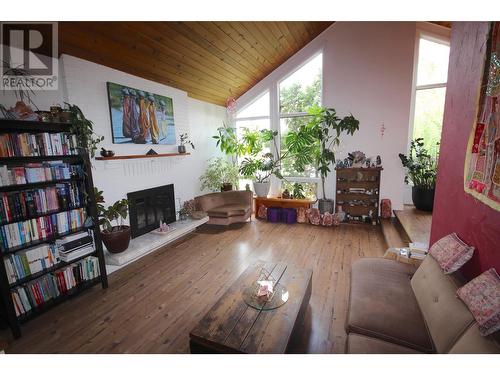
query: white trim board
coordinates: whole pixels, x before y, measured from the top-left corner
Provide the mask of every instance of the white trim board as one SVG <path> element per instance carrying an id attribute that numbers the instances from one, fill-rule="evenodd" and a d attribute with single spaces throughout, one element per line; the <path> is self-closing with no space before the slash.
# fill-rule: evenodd
<path id="1" fill-rule="evenodd" d="M 133 239 L 130 242 L 129 248 L 122 253 L 114 254 L 105 250 L 104 253 L 106 264 L 106 268 L 108 275 L 145 256 L 182 237 L 193 231 L 199 226 L 207 222 L 210 218 L 206 217 L 199 220 L 194 220 L 178 221 L 170 224 L 171 230 L 168 234 L 162 235 L 152 233 L 148 233 Z"/>

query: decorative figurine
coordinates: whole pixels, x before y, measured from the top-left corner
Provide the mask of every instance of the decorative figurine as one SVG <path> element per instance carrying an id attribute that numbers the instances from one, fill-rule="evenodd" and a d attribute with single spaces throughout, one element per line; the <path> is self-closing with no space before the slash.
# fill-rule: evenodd
<path id="1" fill-rule="evenodd" d="M 312 225 L 320 225 L 321 217 L 318 208 L 311 208 L 311 209 L 306 210 L 309 221 Z"/>
<path id="2" fill-rule="evenodd" d="M 382 199 L 380 205 L 381 203 L 381 217 L 385 219 L 390 219 L 392 215 L 392 212 L 391 203 L 390 199 Z"/>
<path id="3" fill-rule="evenodd" d="M 307 222 L 307 218 L 306 209 L 303 207 L 299 207 L 297 210 L 297 223 L 305 223 Z"/>
<path id="4" fill-rule="evenodd" d="M 267 218 L 267 207 L 261 204 L 258 209 L 257 216 L 259 219 L 263 219 L 266 220 Z"/>
<path id="5" fill-rule="evenodd" d="M 285 199 L 290 199 L 290 193 L 288 189 L 285 189 L 282 193 L 282 198 Z"/>
<path id="6" fill-rule="evenodd" d="M 377 155 L 376 160 L 376 166 L 380 167 L 381 165 L 382 167 L 382 161 L 380 155 Z"/>
<path id="7" fill-rule="evenodd" d="M 352 163 L 352 167 L 357 168 L 363 167 L 365 163 L 366 157 L 364 153 L 360 151 L 354 151 L 354 152 L 347 154 L 349 155 L 348 158 L 351 162 Z"/>
<path id="8" fill-rule="evenodd" d="M 330 212 L 326 212 L 322 215 L 321 220 L 321 225 L 324 226 L 328 226 L 328 227 L 333 225 L 333 216 Z"/>

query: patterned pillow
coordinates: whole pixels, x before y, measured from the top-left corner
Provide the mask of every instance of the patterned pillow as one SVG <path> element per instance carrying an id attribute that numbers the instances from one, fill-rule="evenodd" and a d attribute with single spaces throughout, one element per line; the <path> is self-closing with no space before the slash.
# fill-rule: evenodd
<path id="1" fill-rule="evenodd" d="M 472 280 L 462 287 L 457 290 L 457 294 L 460 298 L 468 307 L 478 324 L 480 333 L 484 336 L 491 334 L 500 329 L 500 278 L 495 269 L 491 268 Z"/>
<path id="2" fill-rule="evenodd" d="M 429 251 L 430 254 L 434 257 L 441 267 L 445 274 L 453 273 L 463 266 L 472 256 L 474 251 L 474 247 L 469 246 L 460 240 L 455 232 L 442 238 L 433 244 Z"/>

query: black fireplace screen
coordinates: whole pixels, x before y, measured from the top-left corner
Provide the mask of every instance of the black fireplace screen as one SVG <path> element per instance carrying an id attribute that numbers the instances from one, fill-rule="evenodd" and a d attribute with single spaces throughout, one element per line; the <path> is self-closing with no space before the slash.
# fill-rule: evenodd
<path id="1" fill-rule="evenodd" d="M 160 221 L 167 223 L 171 223 L 176 220 L 174 190 L 174 186 L 172 184 L 164 186 L 128 193 L 127 197 L 129 204 L 129 209 L 131 232 L 131 237 L 134 238 L 151 231 L 159 227 Z"/>

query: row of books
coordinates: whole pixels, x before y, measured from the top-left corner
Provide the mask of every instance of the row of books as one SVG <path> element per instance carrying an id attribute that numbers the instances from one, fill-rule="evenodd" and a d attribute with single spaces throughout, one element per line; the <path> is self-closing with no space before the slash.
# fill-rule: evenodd
<path id="1" fill-rule="evenodd" d="M 80 284 L 94 279 L 100 275 L 98 258 L 90 256 L 61 270 L 43 276 L 22 286 L 12 289 L 11 293 L 14 304 L 16 315 L 18 317 L 28 313 L 35 308 L 49 301 L 67 293 Z"/>
<path id="2" fill-rule="evenodd" d="M 69 179 L 73 177 L 83 177 L 83 169 L 81 165 L 72 165 L 58 161 L 47 161 L 49 162 L 37 163 L 31 163 L 24 166 L 10 166 L 4 165 L 0 166 L 0 186 L 6 186 L 30 183 L 34 183 L 64 179 Z"/>
<path id="3" fill-rule="evenodd" d="M 66 133 L 9 133 L 7 134 L 0 134 L 0 157 L 29 156 L 46 156 L 69 155 L 77 155 L 77 139 L 75 135 Z"/>
<path id="4" fill-rule="evenodd" d="M 0 193 L 0 224 L 26 219 L 50 213 L 56 211 L 74 209 L 82 206 L 84 202 L 83 191 L 79 183 L 73 182 L 71 183 L 61 183 L 50 187 L 12 192 L 8 192 Z"/>
<path id="5" fill-rule="evenodd" d="M 12 284 L 24 278 L 50 268 L 54 266 L 60 262 L 60 258 L 58 252 L 58 246 L 55 244 L 45 244 L 31 249 L 4 257 L 4 262 L 9 284 Z"/>
<path id="6" fill-rule="evenodd" d="M 19 222 L 4 225 L 0 227 L 0 243 L 4 252 L 12 248 L 29 244 L 34 241 L 43 240 L 52 238 L 57 234 L 63 234 L 70 231 L 79 229 L 83 227 L 86 216 L 83 208 L 73 210 L 50 215 Z"/>

